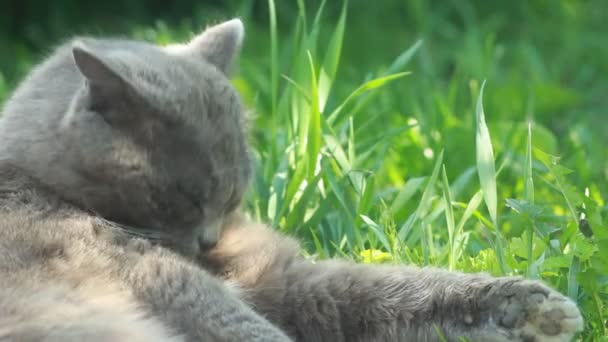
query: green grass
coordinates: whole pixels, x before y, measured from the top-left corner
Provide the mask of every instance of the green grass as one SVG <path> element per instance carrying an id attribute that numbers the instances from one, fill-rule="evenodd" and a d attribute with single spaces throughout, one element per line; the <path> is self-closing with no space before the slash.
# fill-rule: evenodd
<path id="1" fill-rule="evenodd" d="M 438 266 L 469 272 L 485 271 L 495 275 L 519 275 L 543 280 L 578 302 L 584 313 L 586 325 L 581 341 L 601 341 L 607 334 L 608 305 L 607 155 L 608 81 L 599 77 L 608 71 L 606 8 L 602 1 L 520 2 L 447 1 L 439 7 L 424 1 L 390 2 L 372 8 L 364 2 L 289 2 L 269 1 L 229 1 L 225 13 L 241 13 L 248 26 L 246 44 L 234 82 L 254 116 L 252 139 L 256 152 L 257 172 L 246 204 L 255 217 L 301 239 L 305 253 L 323 258 L 346 257 L 362 262 L 388 262 Z M 189 18 L 134 26 L 133 36 L 163 43 L 188 37 L 206 17 L 199 9 Z M 15 83 L 18 76 L 0 79 L 0 100 Z M 35 54 L 29 53 L 19 65 L 32 65 Z M 0 71 L 11 64 L 0 60 Z"/>

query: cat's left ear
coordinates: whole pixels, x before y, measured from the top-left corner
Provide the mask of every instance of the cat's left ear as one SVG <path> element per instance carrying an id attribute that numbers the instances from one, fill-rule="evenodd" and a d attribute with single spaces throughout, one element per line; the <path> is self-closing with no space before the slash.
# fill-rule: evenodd
<path id="1" fill-rule="evenodd" d="M 218 68 L 226 74 L 230 67 L 238 55 L 244 38 L 244 25 L 240 19 L 233 19 L 208 28 L 200 34 L 192 39 L 187 45 L 188 50 L 197 54 Z"/>

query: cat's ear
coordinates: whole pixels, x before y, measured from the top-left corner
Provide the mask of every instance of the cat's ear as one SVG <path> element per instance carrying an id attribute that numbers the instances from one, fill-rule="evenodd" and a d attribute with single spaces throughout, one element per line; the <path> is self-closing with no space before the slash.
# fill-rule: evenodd
<path id="1" fill-rule="evenodd" d="M 72 47 L 72 53 L 76 65 L 82 74 L 89 82 L 89 84 L 95 88 L 105 92 L 118 92 L 123 91 L 127 84 L 123 77 L 113 68 L 110 62 L 106 60 L 98 53 L 81 42 L 75 42 Z"/>
<path id="2" fill-rule="evenodd" d="M 208 28 L 189 42 L 187 46 L 189 50 L 199 55 L 221 70 L 226 73 L 236 58 L 240 50 L 244 36 L 244 27 L 241 19 L 233 19 Z"/>

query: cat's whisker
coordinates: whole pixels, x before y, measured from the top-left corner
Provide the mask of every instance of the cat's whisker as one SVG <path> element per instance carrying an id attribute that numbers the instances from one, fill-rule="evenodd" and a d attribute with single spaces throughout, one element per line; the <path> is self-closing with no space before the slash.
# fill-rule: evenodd
<path id="1" fill-rule="evenodd" d="M 168 239 L 169 235 L 162 232 L 156 230 L 136 227 L 120 223 L 99 217 L 98 219 L 103 222 L 103 223 L 107 228 L 117 230 L 129 235 L 137 237 L 144 238 L 148 240 L 159 240 L 157 241 Z"/>

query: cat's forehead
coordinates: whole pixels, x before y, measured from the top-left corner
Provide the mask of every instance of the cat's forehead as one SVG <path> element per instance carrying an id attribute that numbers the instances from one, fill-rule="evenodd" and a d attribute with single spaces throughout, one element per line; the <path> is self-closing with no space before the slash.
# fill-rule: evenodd
<path id="1" fill-rule="evenodd" d="M 192 112 L 200 113 L 204 111 L 202 107 L 212 106 L 216 103 L 234 100 L 232 92 L 226 90 L 229 83 L 224 74 L 202 59 L 173 53 L 159 46 L 148 44 L 134 43 L 136 44 L 121 44 L 106 52 L 109 58 L 119 61 L 127 79 L 140 94 L 145 97 L 146 101 L 162 110 L 185 113 Z"/>
<path id="2" fill-rule="evenodd" d="M 201 60 L 197 61 L 193 59 L 175 55 L 168 53 L 160 47 L 154 46 L 145 46 L 135 45 L 128 49 L 116 49 L 110 52 L 111 58 L 118 60 L 126 69 L 126 73 L 132 82 L 138 82 L 138 85 L 158 87 L 171 93 L 167 95 L 175 96 L 180 94 L 173 94 L 173 92 L 182 93 L 186 90 L 203 86 L 209 76 L 218 76 L 211 66 Z"/>

